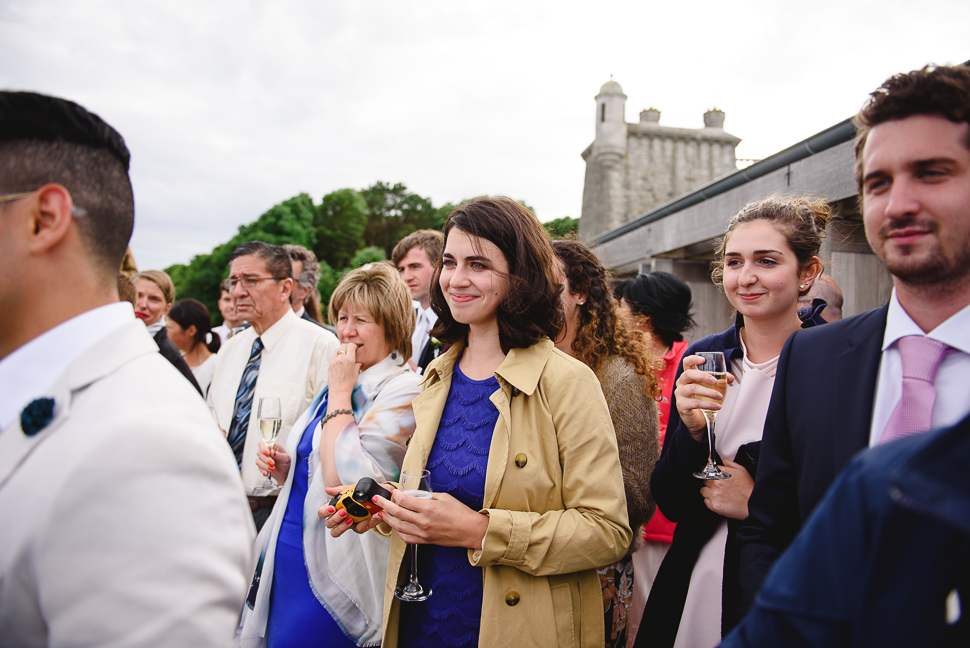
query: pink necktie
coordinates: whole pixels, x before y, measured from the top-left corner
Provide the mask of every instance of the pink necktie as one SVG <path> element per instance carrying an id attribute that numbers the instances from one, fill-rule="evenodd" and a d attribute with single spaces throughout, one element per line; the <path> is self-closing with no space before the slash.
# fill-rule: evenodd
<path id="1" fill-rule="evenodd" d="M 900 338 L 897 342 L 902 361 L 903 375 L 901 398 L 892 413 L 884 431 L 880 444 L 928 431 L 931 426 L 932 416 L 936 395 L 934 383 L 937 372 L 945 357 L 952 349 L 947 344 L 922 336 L 913 335 Z"/>

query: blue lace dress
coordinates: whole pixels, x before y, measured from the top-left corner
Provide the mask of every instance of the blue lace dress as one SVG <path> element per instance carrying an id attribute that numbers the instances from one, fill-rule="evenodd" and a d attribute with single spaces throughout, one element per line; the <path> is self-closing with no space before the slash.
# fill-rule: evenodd
<path id="1" fill-rule="evenodd" d="M 400 612 L 399 647 L 446 646 L 452 648 L 478 645 L 483 593 L 483 570 L 468 563 L 468 550 L 464 548 L 421 545 L 418 549 L 418 573 L 421 584 L 432 587 L 433 593 L 427 601 L 418 603 L 403 603 Z M 450 391 L 427 463 L 434 491 L 449 494 L 476 511 L 482 508 L 489 449 L 498 412 L 488 397 L 500 388 L 496 377 L 476 382 L 463 375 L 456 363 Z"/>
<path id="2" fill-rule="evenodd" d="M 272 585 L 272 594 L 267 633 L 267 648 L 356 648 L 356 642 L 350 639 L 312 591 L 305 561 L 303 543 L 303 509 L 308 487 L 308 471 L 304 469 L 312 453 L 313 433 L 327 409 L 327 399 L 323 399 L 314 417 L 302 434 L 291 468 L 294 472 L 294 480 L 278 537 Z"/>

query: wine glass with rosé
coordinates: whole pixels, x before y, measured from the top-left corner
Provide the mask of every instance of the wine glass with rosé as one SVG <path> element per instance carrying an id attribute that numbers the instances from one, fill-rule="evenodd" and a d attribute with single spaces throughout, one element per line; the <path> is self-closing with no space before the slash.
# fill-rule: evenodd
<path id="1" fill-rule="evenodd" d="M 712 374 L 718 381 L 713 385 L 704 383 L 703 387 L 711 389 L 720 393 L 722 397 L 721 402 L 707 396 L 697 395 L 697 399 L 706 401 L 723 403 L 723 398 L 727 390 L 727 371 L 725 358 L 723 352 L 699 352 L 694 354 L 704 358 L 704 362 L 696 366 L 695 369 Z M 693 473 L 693 477 L 704 480 L 718 480 L 730 478 L 730 474 L 721 470 L 714 462 L 714 424 L 718 410 L 701 409 L 705 416 L 709 443 L 709 453 L 708 462 L 702 471 Z"/>

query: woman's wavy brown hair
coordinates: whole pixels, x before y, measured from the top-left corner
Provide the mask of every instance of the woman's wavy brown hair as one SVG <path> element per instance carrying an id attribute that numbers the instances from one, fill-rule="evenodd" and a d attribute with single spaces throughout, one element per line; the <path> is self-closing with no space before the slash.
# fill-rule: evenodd
<path id="1" fill-rule="evenodd" d="M 621 314 L 618 302 L 614 299 L 607 282 L 607 272 L 593 252 L 583 244 L 573 241 L 555 241 L 552 248 L 562 264 L 570 292 L 584 297 L 584 304 L 577 306 L 577 331 L 572 347 L 576 357 L 597 373 L 605 359 L 612 355 L 619 356 L 634 367 L 637 374 L 643 377 L 645 392 L 651 398 L 660 398 L 661 392 L 655 373 L 663 367 L 663 362 L 648 353 L 642 332 L 627 326 Z"/>
<path id="2" fill-rule="evenodd" d="M 449 233 L 456 228 L 468 235 L 491 242 L 499 248 L 508 264 L 508 292 L 499 305 L 497 313 L 500 341 L 503 352 L 531 346 L 544 337 L 555 339 L 563 325 L 564 318 L 560 294 L 561 288 L 553 266 L 554 256 L 550 241 L 541 224 L 532 212 L 515 201 L 507 198 L 481 197 L 459 206 L 449 216 L 444 227 L 445 250 Z M 435 272 L 431 289 L 431 305 L 439 319 L 430 335 L 445 342 L 457 343 L 467 340 L 468 326 L 454 320 L 440 285 L 442 258 L 435 259 Z"/>

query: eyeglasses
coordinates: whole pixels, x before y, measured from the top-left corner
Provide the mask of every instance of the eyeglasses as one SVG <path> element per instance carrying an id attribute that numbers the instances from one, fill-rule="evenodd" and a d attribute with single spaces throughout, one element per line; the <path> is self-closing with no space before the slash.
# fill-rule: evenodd
<path id="1" fill-rule="evenodd" d="M 267 280 L 278 281 L 280 280 L 272 276 L 268 277 L 244 277 L 239 279 L 231 278 L 227 280 L 231 291 L 237 284 L 241 284 L 245 289 L 253 289 L 259 282 Z"/>
<path id="2" fill-rule="evenodd" d="M 36 191 L 30 191 L 32 192 L 15 193 L 17 194 L 0 195 L 0 203 L 16 201 L 36 193 Z M 87 216 L 87 211 L 83 208 L 72 205 L 71 213 L 73 217 Z"/>

